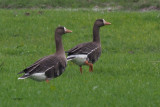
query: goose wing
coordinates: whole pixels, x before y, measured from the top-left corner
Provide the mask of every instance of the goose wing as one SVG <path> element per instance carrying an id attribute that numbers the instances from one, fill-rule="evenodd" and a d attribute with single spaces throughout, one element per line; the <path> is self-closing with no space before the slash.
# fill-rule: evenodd
<path id="1" fill-rule="evenodd" d="M 80 44 L 73 48 L 68 51 L 65 52 L 68 53 L 68 56 L 71 55 L 83 54 L 87 54 L 88 55 L 89 54 L 97 48 L 100 47 L 98 45 L 92 42 L 88 42 L 90 43 L 86 43 Z"/>
<path id="2" fill-rule="evenodd" d="M 54 55 L 49 55 L 51 56 L 47 56 L 43 58 L 41 58 L 41 59 L 37 61 L 33 64 L 19 73 L 17 74 L 24 73 L 25 73 L 25 76 L 29 77 L 31 75 L 35 73 L 41 73 L 45 72 L 48 76 L 56 76 L 56 77 L 60 75 L 61 74 L 63 73 L 58 69 L 63 68 L 63 70 L 66 66 L 66 62 L 65 59 Z"/>

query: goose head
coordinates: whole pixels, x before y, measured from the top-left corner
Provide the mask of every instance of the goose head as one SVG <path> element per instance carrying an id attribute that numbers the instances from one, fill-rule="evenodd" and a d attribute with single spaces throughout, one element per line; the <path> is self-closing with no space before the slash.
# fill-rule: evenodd
<path id="1" fill-rule="evenodd" d="M 73 32 L 65 27 L 61 26 L 59 27 L 57 27 L 55 32 L 61 35 L 66 33 L 70 33 Z"/>
<path id="2" fill-rule="evenodd" d="M 95 25 L 98 25 L 96 26 L 101 27 L 105 25 L 110 25 L 111 23 L 106 21 L 103 19 L 98 19 L 95 21 Z"/>

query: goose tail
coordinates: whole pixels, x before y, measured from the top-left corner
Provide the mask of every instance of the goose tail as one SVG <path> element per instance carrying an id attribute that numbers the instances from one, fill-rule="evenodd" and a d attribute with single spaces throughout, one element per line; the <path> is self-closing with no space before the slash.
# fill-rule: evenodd
<path id="1" fill-rule="evenodd" d="M 31 76 L 27 74 L 22 75 L 24 76 L 18 78 L 18 80 L 21 79 L 25 79 Z"/>
<path id="2" fill-rule="evenodd" d="M 17 74 L 25 73 L 26 72 L 22 71 L 18 73 Z"/>
<path id="3" fill-rule="evenodd" d="M 76 57 L 72 56 L 68 56 L 67 59 L 67 61 L 70 61 L 74 59 Z"/>

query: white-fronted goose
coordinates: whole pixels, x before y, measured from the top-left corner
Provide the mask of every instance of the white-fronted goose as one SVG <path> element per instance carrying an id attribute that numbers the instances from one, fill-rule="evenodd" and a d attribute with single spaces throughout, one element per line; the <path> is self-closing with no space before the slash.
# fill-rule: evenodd
<path id="1" fill-rule="evenodd" d="M 89 70 L 90 72 L 93 71 L 93 64 L 97 61 L 101 54 L 101 45 L 99 32 L 100 28 L 101 27 L 105 25 L 109 25 L 112 23 L 107 22 L 103 19 L 97 19 L 94 24 L 93 29 L 93 40 L 92 42 L 84 43 L 78 45 L 68 51 L 65 52 L 69 54 L 68 55 L 67 59 L 68 61 L 70 60 L 76 64 L 80 66 L 80 71 L 82 74 L 82 65 L 87 65 L 89 66 Z"/>
<path id="2" fill-rule="evenodd" d="M 29 77 L 30 78 L 34 80 L 41 81 L 47 80 L 46 81 L 47 83 L 50 79 L 55 78 L 61 75 L 64 71 L 67 63 L 67 59 L 66 58 L 64 49 L 62 43 L 62 39 L 61 39 L 63 34 L 72 32 L 72 31 L 67 29 L 64 27 L 57 27 L 57 29 L 55 31 L 55 39 L 56 49 L 56 53 L 52 55 L 47 56 L 40 59 L 30 66 L 19 73 L 17 74 L 26 73 L 23 76 L 18 78 L 19 79 L 24 79 Z"/>

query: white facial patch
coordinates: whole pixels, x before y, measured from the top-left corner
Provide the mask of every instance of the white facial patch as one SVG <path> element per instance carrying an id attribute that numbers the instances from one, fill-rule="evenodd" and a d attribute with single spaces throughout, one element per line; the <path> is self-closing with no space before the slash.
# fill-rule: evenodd
<path id="1" fill-rule="evenodd" d="M 104 25 L 106 21 L 103 19 L 103 23 Z"/>
<path id="2" fill-rule="evenodd" d="M 64 26 L 64 30 L 66 33 L 67 30 Z"/>

